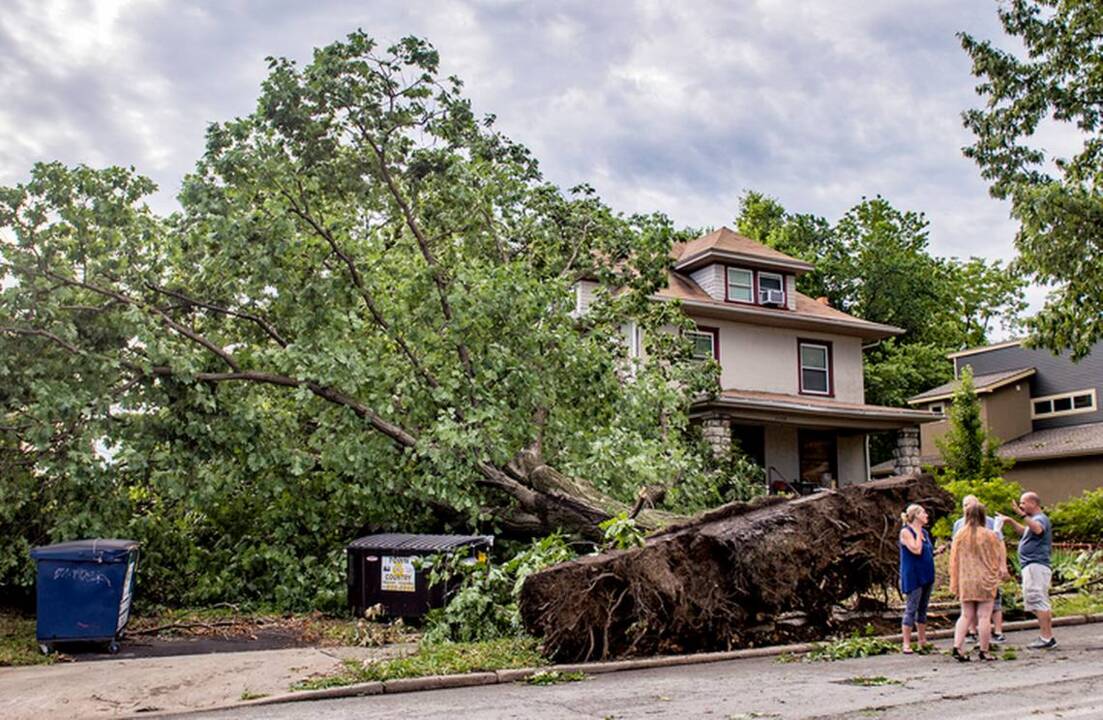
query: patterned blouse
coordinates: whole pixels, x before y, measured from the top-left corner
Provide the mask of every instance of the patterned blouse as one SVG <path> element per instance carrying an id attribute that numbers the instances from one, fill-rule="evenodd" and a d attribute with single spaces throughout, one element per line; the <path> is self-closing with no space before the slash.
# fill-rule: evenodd
<path id="1" fill-rule="evenodd" d="M 1006 566 L 1006 549 L 1004 544 L 993 531 L 983 528 L 974 528 L 967 525 L 953 539 L 950 556 L 950 590 L 962 601 L 974 601 L 981 602 L 994 600 L 998 586 L 1004 574 Z"/>

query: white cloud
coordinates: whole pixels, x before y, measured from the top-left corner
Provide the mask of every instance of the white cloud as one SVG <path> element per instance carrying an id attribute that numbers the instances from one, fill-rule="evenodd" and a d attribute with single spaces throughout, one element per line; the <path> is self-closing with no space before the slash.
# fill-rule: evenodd
<path id="1" fill-rule="evenodd" d="M 440 49 L 445 70 L 461 75 L 478 111 L 496 113 L 504 131 L 532 148 L 551 180 L 567 185 L 589 181 L 618 210 L 664 211 L 682 225 L 730 224 L 741 192 L 752 187 L 777 196 L 789 209 L 837 218 L 864 195 L 882 194 L 900 207 L 928 213 L 936 253 L 1010 257 L 1014 230 L 1004 205 L 988 198 L 976 167 L 960 154 L 970 135 L 961 126 L 960 111 L 976 103 L 968 60 L 953 34 L 961 29 L 999 39 L 994 4 L 950 0 L 710 2 L 526 3 L 484 0 L 422 2 L 325 0 L 306 3 L 277 0 L 197 3 L 21 0 L 0 16 L 0 185 L 19 181 L 36 160 L 133 165 L 162 184 L 156 207 L 169 209 L 180 180 L 201 153 L 205 126 L 252 110 L 269 54 L 309 60 L 311 50 L 360 27 L 386 44 L 408 33 L 426 36 Z"/>

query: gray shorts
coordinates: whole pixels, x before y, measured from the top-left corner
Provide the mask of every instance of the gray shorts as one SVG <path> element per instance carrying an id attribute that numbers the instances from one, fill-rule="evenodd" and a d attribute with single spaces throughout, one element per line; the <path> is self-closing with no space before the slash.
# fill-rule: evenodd
<path id="1" fill-rule="evenodd" d="M 1024 601 L 1024 610 L 1030 612 L 1051 610 L 1049 594 L 1052 572 L 1050 568 L 1038 563 L 1032 563 L 1022 568 L 1022 586 Z"/>

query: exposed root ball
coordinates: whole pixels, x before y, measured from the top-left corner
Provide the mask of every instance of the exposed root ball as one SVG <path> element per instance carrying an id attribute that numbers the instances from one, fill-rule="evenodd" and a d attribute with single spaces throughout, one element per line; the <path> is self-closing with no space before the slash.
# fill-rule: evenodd
<path id="1" fill-rule="evenodd" d="M 710 512 L 693 521 L 652 536 L 642 548 L 585 557 L 535 573 L 526 580 L 520 596 L 520 609 L 527 630 L 544 639 L 545 654 L 558 661 L 574 661 L 630 655 L 721 650 L 804 636 L 827 628 L 834 604 L 876 586 L 894 585 L 897 579 L 899 515 L 910 502 L 924 504 L 933 519 L 953 509 L 952 499 L 927 475 L 916 478 L 889 478 L 783 502 L 767 497 L 754 504 L 734 503 Z M 803 620 L 790 620 L 803 612 Z"/>

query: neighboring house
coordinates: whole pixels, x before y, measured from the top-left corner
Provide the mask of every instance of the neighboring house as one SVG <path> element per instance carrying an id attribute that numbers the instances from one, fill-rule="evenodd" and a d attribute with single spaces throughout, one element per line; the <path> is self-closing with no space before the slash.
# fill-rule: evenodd
<path id="1" fill-rule="evenodd" d="M 723 453 L 735 442 L 766 469 L 771 486 L 787 484 L 800 492 L 869 480 L 868 434 L 887 430 L 900 432 L 897 469 L 902 474 L 918 473 L 918 424 L 938 420 L 938 416 L 925 410 L 876 406 L 864 404 L 863 345 L 902 333 L 899 328 L 861 320 L 796 292 L 796 278 L 814 267 L 724 228 L 672 249 L 673 265 L 668 286 L 657 295 L 660 300 L 679 300 L 684 311 L 698 326 L 692 340 L 701 358 L 715 357 L 721 368 L 719 395 L 694 403 L 691 414 L 716 452 Z M 578 312 L 585 312 L 597 285 L 587 281 L 578 285 Z M 646 351 L 638 328 L 626 328 L 630 357 Z"/>
<path id="2" fill-rule="evenodd" d="M 950 354 L 956 379 L 965 366 L 972 367 L 984 424 L 1001 443 L 998 454 L 1015 462 L 1006 477 L 1039 494 L 1048 505 L 1103 485 L 1103 412 L 1098 404 L 1103 391 L 1103 353 L 1100 348 L 1075 364 L 1067 353 L 1057 356 L 1046 350 L 1025 348 L 1018 340 Z M 955 380 L 910 398 L 909 403 L 915 407 L 944 414 L 959 383 Z M 923 426 L 921 437 L 921 462 L 925 465 L 940 466 L 941 458 L 936 441 L 949 429 L 946 419 Z M 874 474 L 890 474 L 894 469 L 886 465 L 876 467 Z"/>

